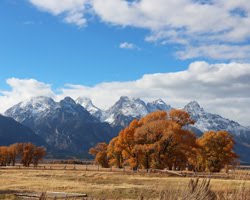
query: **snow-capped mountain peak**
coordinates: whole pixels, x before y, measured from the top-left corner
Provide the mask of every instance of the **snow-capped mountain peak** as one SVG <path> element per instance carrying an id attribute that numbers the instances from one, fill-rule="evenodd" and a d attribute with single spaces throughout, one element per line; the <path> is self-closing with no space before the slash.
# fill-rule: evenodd
<path id="1" fill-rule="evenodd" d="M 225 130 L 232 134 L 240 136 L 241 135 L 245 137 L 245 133 L 250 131 L 247 127 L 245 127 L 234 121 L 224 118 L 219 115 L 206 112 L 196 101 L 193 101 L 189 103 L 183 108 L 185 109 L 195 121 L 194 127 L 202 131 L 203 132 L 212 130 L 216 131 L 221 130 Z"/>
<path id="2" fill-rule="evenodd" d="M 199 115 L 205 112 L 203 108 L 201 107 L 197 101 L 191 101 L 191 102 L 187 104 L 184 108 L 184 110 L 185 110 L 190 113 L 192 113 L 192 115 Z"/>
<path id="3" fill-rule="evenodd" d="M 58 107 L 57 103 L 51 98 L 50 97 L 38 96 L 37 96 L 24 101 L 19 103 L 20 104 L 15 105 L 9 109 L 5 112 L 5 115 L 13 117 L 13 118 L 19 122 L 21 122 L 27 118 L 29 118 L 35 116 L 44 116 L 50 113 Z M 20 113 L 25 113 L 25 117 L 20 115 Z"/>
<path id="4" fill-rule="evenodd" d="M 77 103 L 81 105 L 86 109 L 89 111 L 92 111 L 92 113 L 96 111 L 101 110 L 95 106 L 90 98 L 84 97 L 79 97 L 76 99 L 76 103 Z"/>
<path id="5" fill-rule="evenodd" d="M 44 109 L 48 108 L 48 106 L 50 106 L 55 105 L 55 101 L 52 98 L 43 96 L 38 96 L 36 97 L 32 97 L 32 98 L 19 103 L 18 105 L 22 108 L 29 107 L 35 109 L 41 109 L 45 108 Z"/>
<path id="6" fill-rule="evenodd" d="M 133 98 L 129 98 L 128 96 L 121 96 L 119 100 L 117 101 L 128 101 Z"/>
<path id="7" fill-rule="evenodd" d="M 85 108 L 89 106 L 93 106 L 92 100 L 90 98 L 86 97 L 79 97 L 75 100 L 76 102 L 77 103 L 78 103 L 84 107 L 85 107 Z"/>
<path id="8" fill-rule="evenodd" d="M 168 105 L 161 99 L 157 99 L 157 100 L 147 103 L 147 107 L 149 112 L 153 112 L 159 110 L 170 111 L 168 110 L 174 109 L 169 105 Z"/>
<path id="9" fill-rule="evenodd" d="M 101 119 L 103 115 L 103 111 L 94 105 L 91 99 L 87 97 L 79 97 L 76 99 L 76 103 L 80 104 L 82 106 L 92 115 L 99 119 Z"/>
<path id="10" fill-rule="evenodd" d="M 71 97 L 65 97 L 64 99 L 59 102 L 60 108 L 61 109 L 68 112 L 69 113 L 73 114 L 71 115 L 76 115 L 77 113 L 81 111 L 81 112 L 85 112 L 85 113 L 87 112 L 84 108 L 77 104 L 76 103 Z"/>
<path id="11" fill-rule="evenodd" d="M 146 115 L 149 113 L 146 105 L 145 102 L 138 98 L 132 98 L 125 96 L 121 96 L 119 100 L 109 109 L 106 111 L 104 121 L 105 121 L 111 124 L 122 124 L 127 125 L 127 122 L 134 118 L 141 118 L 141 117 Z"/>
<path id="12" fill-rule="evenodd" d="M 138 98 L 130 98 L 126 96 L 122 96 L 115 104 L 115 105 L 108 110 L 108 114 L 109 113 L 117 112 L 126 116 L 136 117 L 140 117 L 145 115 L 149 113 L 148 112 L 145 102 Z"/>
<path id="13" fill-rule="evenodd" d="M 76 105 L 76 102 L 70 97 L 65 97 L 64 99 L 59 102 L 63 102 L 64 104 L 64 102 L 71 105 Z"/>
<path id="14" fill-rule="evenodd" d="M 165 102 L 160 98 L 154 101 L 152 101 L 152 103 L 159 104 L 163 104 L 164 106 Z"/>

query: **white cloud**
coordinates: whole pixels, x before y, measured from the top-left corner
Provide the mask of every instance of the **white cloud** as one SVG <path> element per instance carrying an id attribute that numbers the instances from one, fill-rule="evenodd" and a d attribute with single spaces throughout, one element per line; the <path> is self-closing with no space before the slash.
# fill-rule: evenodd
<path id="1" fill-rule="evenodd" d="M 138 47 L 134 44 L 133 43 L 123 42 L 124 43 L 120 43 L 119 48 L 124 49 L 131 49 L 129 50 L 135 49 L 139 49 L 139 47 Z"/>
<path id="2" fill-rule="evenodd" d="M 64 21 L 67 23 L 74 24 L 75 24 L 80 27 L 86 24 L 86 22 L 87 22 L 82 13 L 75 12 L 77 13 L 72 13 L 65 17 Z"/>
<path id="3" fill-rule="evenodd" d="M 0 89 L 0 112 L 3 112 L 8 108 L 22 101 L 35 96 L 46 96 L 55 97 L 54 93 L 51 88 L 51 85 L 43 83 L 33 79 L 23 79 L 11 78 L 6 80 L 6 83 L 11 87 L 11 91 L 1 91 Z"/>
<path id="4" fill-rule="evenodd" d="M 233 63 L 227 64 L 209 64 L 205 62 L 195 62 L 190 64 L 188 69 L 183 71 L 168 73 L 148 74 L 137 80 L 125 82 L 106 82 L 98 84 L 92 87 L 81 85 L 67 84 L 56 93 L 51 89 L 51 85 L 31 79 L 20 79 L 12 78 L 7 80 L 7 84 L 11 87 L 11 91 L 2 91 L 0 98 L 0 111 L 2 112 L 6 109 L 15 104 L 30 97 L 43 95 L 52 97 L 59 100 L 66 96 L 70 96 L 74 98 L 81 96 L 90 97 L 97 106 L 101 108 L 106 109 L 112 105 L 118 100 L 120 96 L 125 95 L 133 97 L 139 97 L 146 101 L 154 100 L 158 98 L 162 98 L 168 103 L 175 107 L 181 107 L 190 101 L 197 100 L 209 112 L 220 114 L 225 117 L 238 121 L 245 125 L 250 125 L 249 115 L 250 115 L 250 87 L 250 64 Z"/>
<path id="5" fill-rule="evenodd" d="M 50 13 L 56 16 L 59 16 L 63 18 L 66 23 L 74 24 L 80 27 L 86 25 L 85 12 L 87 12 L 87 8 L 88 0 L 29 0 L 30 2 L 31 3 L 39 9 Z"/>
<path id="6" fill-rule="evenodd" d="M 178 58 L 185 60 L 185 59 L 198 58 L 213 58 L 219 60 L 225 60 L 223 59 L 234 61 L 248 61 L 250 57 L 250 45 L 220 45 L 214 44 L 216 45 L 211 45 L 207 44 L 209 45 L 200 46 L 194 47 L 196 46 L 189 46 L 184 49 L 185 50 L 177 51 L 176 54 Z"/>
<path id="7" fill-rule="evenodd" d="M 129 26 L 146 29 L 151 32 L 145 39 L 146 41 L 155 42 L 162 44 L 166 44 L 170 43 L 181 44 L 184 49 L 182 53 L 182 58 L 187 59 L 191 57 L 202 57 L 204 53 L 201 49 L 209 44 L 211 48 L 207 49 L 206 57 L 214 59 L 233 60 L 249 60 L 249 54 L 245 53 L 246 43 L 249 43 L 250 37 L 250 7 L 249 0 L 210 0 L 206 1 L 194 0 L 135 0 L 133 1 L 119 0 L 34 0 L 28 0 L 34 5 L 40 9 L 51 13 L 55 15 L 63 16 L 65 22 L 75 24 L 79 26 L 83 26 L 87 23 L 86 12 L 91 11 L 91 13 L 99 17 L 102 22 L 125 27 Z M 238 46 L 240 47 L 235 56 L 228 55 L 223 50 L 221 54 L 214 54 L 214 47 L 219 45 L 234 49 Z M 185 52 L 190 49 L 192 53 Z"/>

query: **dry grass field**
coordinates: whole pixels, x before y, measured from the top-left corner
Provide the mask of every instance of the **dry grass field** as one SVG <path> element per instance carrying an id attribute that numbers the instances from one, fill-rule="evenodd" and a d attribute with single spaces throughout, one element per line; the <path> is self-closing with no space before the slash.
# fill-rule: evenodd
<path id="1" fill-rule="evenodd" d="M 176 177 L 161 173 L 138 173 L 118 171 L 102 170 L 98 171 L 90 168 L 86 171 L 84 166 L 77 166 L 75 170 L 73 165 L 67 165 L 65 170 L 65 165 L 47 165 L 45 170 L 42 166 L 42 168 L 36 169 L 31 168 L 27 169 L 21 168 L 0 168 L 0 199 L 15 199 L 13 193 L 28 192 L 38 192 L 40 193 L 48 191 L 59 192 L 80 193 L 84 193 L 91 197 L 98 199 L 102 198 L 111 199 L 138 199 L 139 196 L 143 196 L 146 199 L 157 199 L 162 191 L 166 190 L 175 192 L 182 191 L 186 189 L 191 178 L 189 177 Z M 250 188 L 249 171 L 236 171 L 230 178 L 225 176 L 225 180 L 222 175 L 220 178 L 211 179 L 211 189 L 217 193 L 222 193 L 236 191 L 243 187 Z"/>

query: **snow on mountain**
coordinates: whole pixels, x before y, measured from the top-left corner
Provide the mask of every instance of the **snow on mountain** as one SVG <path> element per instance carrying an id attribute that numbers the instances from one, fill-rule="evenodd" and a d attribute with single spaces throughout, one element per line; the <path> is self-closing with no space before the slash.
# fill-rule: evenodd
<path id="1" fill-rule="evenodd" d="M 65 112 L 72 116 L 76 116 L 90 120 L 95 122 L 99 120 L 104 121 L 112 125 L 120 125 L 123 127 L 127 125 L 131 121 L 136 118 L 140 118 L 151 112 L 158 110 L 163 110 L 168 111 L 173 108 L 160 99 L 147 103 L 138 98 L 130 98 L 126 96 L 122 96 L 111 108 L 106 111 L 103 111 L 95 106 L 89 98 L 79 97 L 75 101 L 69 97 L 67 97 L 59 102 L 55 102 L 52 98 L 40 96 L 42 97 L 35 97 L 20 103 L 7 110 L 4 115 L 12 117 L 19 122 L 25 124 L 29 124 L 30 121 L 43 120 L 43 121 L 49 118 L 52 118 L 57 115 L 63 110 L 65 116 Z M 184 108 L 196 122 L 193 126 L 203 132 L 210 130 L 226 130 L 235 135 L 245 135 L 250 131 L 250 127 L 245 127 L 234 121 L 222 117 L 218 115 L 206 112 L 196 101 L 192 101 L 185 106 Z"/>
<path id="2" fill-rule="evenodd" d="M 130 98 L 126 96 L 122 96 L 111 108 L 106 111 L 106 118 L 104 118 L 104 121 L 114 125 L 119 123 L 115 121 L 120 117 L 120 120 L 124 120 L 122 118 L 123 115 L 123 118 L 130 118 L 128 119 L 140 118 L 148 114 L 149 112 L 145 103 L 145 102 L 138 98 Z"/>
<path id="3" fill-rule="evenodd" d="M 193 126 L 204 132 L 206 131 L 213 130 L 217 131 L 220 130 L 226 130 L 231 133 L 235 135 L 241 136 L 247 134 L 250 130 L 246 127 L 245 127 L 234 121 L 224 118 L 219 115 L 209 113 L 204 110 L 196 101 L 192 101 L 184 107 L 184 111 L 185 109 L 191 116 L 195 121 L 195 123 Z"/>
<path id="4" fill-rule="evenodd" d="M 121 128 L 126 126 L 134 119 L 138 119 L 148 114 L 157 110 L 161 110 L 168 111 L 172 109 L 171 106 L 166 104 L 163 100 L 159 99 L 152 102 L 147 103 L 147 104 L 142 100 L 138 98 L 132 98 L 125 96 L 121 96 L 119 100 L 109 109 L 107 111 L 103 112 L 103 116 L 102 120 L 110 124 L 114 127 L 119 127 Z"/>
<path id="5" fill-rule="evenodd" d="M 41 96 L 37 97 L 34 97 L 28 100 L 21 102 L 7 110 L 5 113 L 6 116 L 10 116 L 16 120 L 17 121 L 21 123 L 28 118 L 43 118 L 45 117 L 56 110 L 59 106 L 52 98 Z M 21 116 L 20 113 L 23 113 Z"/>
<path id="6" fill-rule="evenodd" d="M 114 106 L 110 108 L 108 112 L 109 112 L 113 113 L 114 111 L 116 112 L 118 111 L 124 115 L 127 116 L 135 117 L 135 118 L 144 116 L 149 113 L 148 112 L 145 102 L 138 98 L 130 98 L 126 96 L 121 96 L 118 102 L 116 102 Z"/>
<path id="7" fill-rule="evenodd" d="M 79 97 L 76 99 L 76 103 L 80 104 L 82 106 L 92 115 L 98 119 L 101 119 L 103 114 L 103 111 L 97 107 L 93 104 L 91 99 L 86 97 Z"/>
<path id="8" fill-rule="evenodd" d="M 28 127 L 32 129 L 35 133 L 44 138 L 46 142 L 57 150 L 74 153 L 78 153 L 84 151 L 87 153 L 88 149 L 99 142 L 108 141 L 113 137 L 113 130 L 109 124 L 101 122 L 90 114 L 85 108 L 78 104 L 70 97 L 66 97 L 59 102 L 55 102 L 53 99 L 46 97 L 36 97 L 20 103 L 7 110 L 4 114 L 13 118 Z"/>
<path id="9" fill-rule="evenodd" d="M 153 112 L 159 110 L 169 111 L 169 110 L 173 109 L 171 106 L 166 104 L 162 99 L 157 99 L 159 100 L 156 100 L 152 102 L 147 103 L 147 108 L 149 112 Z"/>

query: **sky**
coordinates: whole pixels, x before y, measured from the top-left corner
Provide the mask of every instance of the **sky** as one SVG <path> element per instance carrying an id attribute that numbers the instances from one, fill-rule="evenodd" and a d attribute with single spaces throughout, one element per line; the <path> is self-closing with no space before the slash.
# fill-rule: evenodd
<path id="1" fill-rule="evenodd" d="M 127 1 L 121 0 L 0 0 L 0 113 L 19 102 L 34 96 L 48 95 L 58 101 L 68 95 L 74 98 L 81 96 L 90 97 L 97 106 L 105 110 L 122 96 L 139 97 L 146 101 L 150 101 L 160 98 L 175 107 L 182 107 L 190 101 L 197 100 L 206 110 L 237 121 L 250 127 L 250 5 L 248 0 L 134 0 Z"/>

